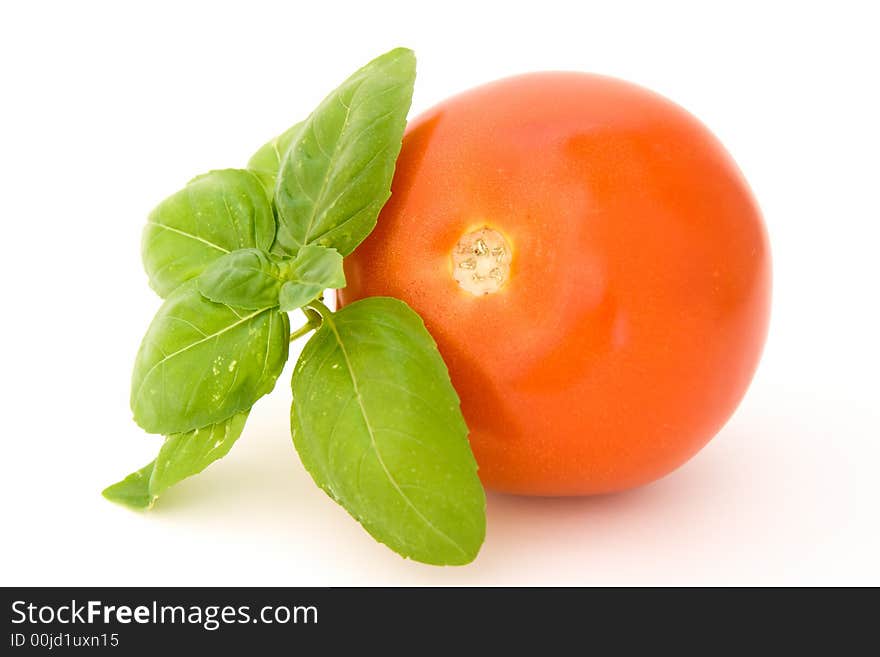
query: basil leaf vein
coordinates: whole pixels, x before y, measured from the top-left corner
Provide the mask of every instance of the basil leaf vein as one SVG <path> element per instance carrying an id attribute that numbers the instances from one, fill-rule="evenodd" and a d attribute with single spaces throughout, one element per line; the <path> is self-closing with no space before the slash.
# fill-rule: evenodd
<path id="1" fill-rule="evenodd" d="M 249 411 L 244 411 L 218 423 L 188 432 L 169 435 L 155 460 L 122 480 L 106 488 L 102 494 L 107 499 L 135 509 L 150 509 L 160 495 L 171 486 L 186 478 L 199 473 L 212 463 L 226 455 L 242 433 Z"/>
<path id="2" fill-rule="evenodd" d="M 250 408 L 257 399 L 271 391 L 288 355 L 289 327 L 287 315 L 274 308 L 263 308 L 242 313 L 231 306 L 204 299 L 193 280 L 174 291 L 158 311 L 144 338 L 136 360 L 132 378 L 131 405 L 135 421 L 148 432 L 166 434 L 186 432 L 221 421 L 240 411 Z"/>
<path id="3" fill-rule="evenodd" d="M 215 302 L 251 310 L 274 307 L 278 304 L 279 291 L 285 282 L 281 266 L 278 261 L 268 254 L 258 249 L 241 249 L 228 254 L 214 261 L 198 279 L 198 287 L 202 295 Z"/>
<path id="4" fill-rule="evenodd" d="M 209 264 L 221 256 L 237 249 L 253 247 L 269 250 L 274 239 L 275 223 L 271 201 L 256 175 L 246 170 L 227 169 L 209 172 L 192 180 L 183 189 L 161 202 L 151 213 L 144 229 L 142 243 L 142 258 L 151 286 L 164 298 L 180 285 L 200 275 Z"/>
<path id="5" fill-rule="evenodd" d="M 274 197 L 278 213 L 277 248 L 290 256 L 304 245 L 313 243 L 334 248 L 344 255 L 349 254 L 373 229 L 379 212 L 390 195 L 390 186 L 410 106 L 415 76 L 415 59 L 411 50 L 399 48 L 377 58 L 355 73 L 324 100 L 302 125 L 285 155 L 278 177 Z"/>
<path id="6" fill-rule="evenodd" d="M 280 135 L 272 139 L 262 146 L 248 161 L 247 168 L 252 171 L 260 178 L 264 185 L 269 198 L 273 197 L 277 178 L 279 170 L 286 154 L 302 126 L 302 122 L 296 124 Z"/>
<path id="7" fill-rule="evenodd" d="M 345 286 L 345 278 L 343 268 L 343 258 L 336 250 L 314 245 L 306 245 L 299 250 L 295 258 L 287 263 L 285 275 L 286 280 L 279 292 L 279 301 L 281 310 L 288 311 L 301 307 L 311 301 L 328 288 L 337 289 Z"/>
<path id="8" fill-rule="evenodd" d="M 305 466 L 319 486 L 353 515 L 371 535 L 406 557 L 433 564 L 461 564 L 473 561 L 485 536 L 485 496 L 477 474 L 457 396 L 436 346 L 417 314 L 399 300 L 379 297 L 362 300 L 333 313 L 322 309 L 322 325 L 305 346 L 293 374 L 292 438 Z"/>

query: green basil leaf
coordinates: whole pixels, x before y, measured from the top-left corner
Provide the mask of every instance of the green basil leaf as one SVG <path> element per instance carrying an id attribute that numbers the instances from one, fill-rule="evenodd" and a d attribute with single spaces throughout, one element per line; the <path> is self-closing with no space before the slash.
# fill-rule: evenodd
<path id="1" fill-rule="evenodd" d="M 275 193 L 275 201 L 278 212 L 277 247 L 288 255 L 295 253 L 301 246 L 312 243 L 335 248 L 346 256 L 373 230 L 378 213 L 390 195 L 390 186 L 411 100 L 415 76 L 415 58 L 411 50 L 399 48 L 377 58 L 355 73 L 323 101 L 304 123 L 283 159 Z"/>
<path id="2" fill-rule="evenodd" d="M 278 305 L 279 291 L 284 282 L 280 265 L 272 256 L 258 249 L 244 249 L 231 252 L 210 264 L 198 279 L 198 288 L 202 295 L 215 302 L 252 310 L 271 307 Z"/>
<path id="3" fill-rule="evenodd" d="M 256 400 L 271 391 L 288 355 L 289 325 L 287 315 L 272 308 L 241 310 L 204 299 L 194 281 L 183 285 L 173 292 L 158 311 L 143 340 L 135 364 L 132 380 L 131 405 L 135 421 L 148 432 L 166 434 L 185 432 L 218 422 L 251 407 Z"/>
<path id="4" fill-rule="evenodd" d="M 101 494 L 108 500 L 136 509 L 146 509 L 151 507 L 155 499 L 150 493 L 149 484 L 154 466 L 154 461 L 116 483 L 104 489 Z"/>
<path id="5" fill-rule="evenodd" d="M 345 286 L 345 278 L 343 268 L 343 258 L 336 250 L 314 245 L 309 245 L 301 247 L 294 259 L 287 262 L 284 276 L 287 280 L 280 289 L 279 298 L 281 311 L 289 311 L 300 307 L 311 301 L 326 289 L 330 288 L 337 289 Z"/>
<path id="6" fill-rule="evenodd" d="M 137 509 L 149 509 L 166 489 L 184 479 L 199 473 L 212 463 L 226 455 L 243 430 L 249 411 L 245 411 L 218 423 L 188 432 L 168 436 L 156 459 L 145 467 L 104 490 L 102 494 L 109 500 Z"/>
<path id="7" fill-rule="evenodd" d="M 275 221 L 271 203 L 258 177 L 249 171 L 232 169 L 211 172 L 193 179 L 187 186 L 158 205 L 150 215 L 143 234 L 142 257 L 151 285 L 161 297 L 165 297 L 181 284 L 199 275 L 207 265 L 223 255 L 237 249 L 253 247 L 269 250 L 275 236 Z"/>
<path id="8" fill-rule="evenodd" d="M 243 431 L 249 413 L 248 409 L 215 424 L 184 433 L 173 434 L 167 437 L 156 459 L 149 483 L 150 492 L 153 496 L 157 496 L 177 482 L 201 472 L 210 464 L 226 455 Z"/>
<path id="9" fill-rule="evenodd" d="M 247 168 L 252 171 L 260 178 L 264 185 L 268 196 L 273 198 L 277 175 L 283 159 L 302 126 L 302 121 L 262 146 L 248 161 Z"/>
<path id="10" fill-rule="evenodd" d="M 474 560 L 485 535 L 485 497 L 467 438 L 467 429 L 444 362 L 419 316 L 400 300 L 376 297 L 356 302 L 333 314 L 320 306 L 323 323 L 304 348 L 293 374 L 292 438 L 304 464 L 317 484 L 361 523 L 370 534 L 404 556 L 430 564 L 463 564 Z"/>
<path id="11" fill-rule="evenodd" d="M 339 288 L 345 285 L 342 256 L 336 250 L 314 245 L 309 245 L 301 248 L 293 259 L 283 259 L 256 249 L 245 249 L 232 252 L 213 262 L 198 279 L 198 288 L 202 295 L 214 302 L 227 304 L 242 309 L 256 309 L 277 306 L 280 301 L 282 311 L 294 310 L 306 304 L 328 288 Z"/>

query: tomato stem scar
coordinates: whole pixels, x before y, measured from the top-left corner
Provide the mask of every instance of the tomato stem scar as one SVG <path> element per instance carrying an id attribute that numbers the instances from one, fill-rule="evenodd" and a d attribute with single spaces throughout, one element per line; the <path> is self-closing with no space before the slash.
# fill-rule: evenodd
<path id="1" fill-rule="evenodd" d="M 500 232 L 487 226 L 477 230 L 466 233 L 458 241 L 451 253 L 453 277 L 462 289 L 476 296 L 481 296 L 498 292 L 509 277 L 511 258 L 511 248 Z"/>

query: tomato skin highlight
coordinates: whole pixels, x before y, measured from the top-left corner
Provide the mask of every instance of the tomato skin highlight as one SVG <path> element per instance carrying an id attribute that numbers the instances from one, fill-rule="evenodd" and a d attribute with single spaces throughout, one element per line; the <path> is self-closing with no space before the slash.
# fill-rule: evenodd
<path id="1" fill-rule="evenodd" d="M 410 122 L 387 203 L 373 232 L 345 262 L 348 286 L 337 295 L 341 305 L 369 296 L 386 295 L 404 299 L 421 315 L 438 344 L 460 397 L 482 481 L 494 490 L 531 495 L 583 495 L 618 491 L 649 483 L 683 464 L 715 435 L 740 403 L 757 366 L 768 327 L 771 280 L 769 245 L 759 209 L 737 166 L 714 136 L 685 110 L 656 94 L 621 80 L 581 73 L 535 73 L 494 82 L 453 97 Z M 452 275 L 451 252 L 463 234 L 488 226 L 502 234 L 512 249 L 509 276 L 499 291 L 477 297 L 460 287 Z"/>

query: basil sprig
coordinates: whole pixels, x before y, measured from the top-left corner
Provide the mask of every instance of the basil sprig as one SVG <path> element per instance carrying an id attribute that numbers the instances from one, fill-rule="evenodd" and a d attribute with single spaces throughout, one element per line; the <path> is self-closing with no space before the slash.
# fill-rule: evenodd
<path id="1" fill-rule="evenodd" d="M 142 341 L 132 376 L 131 405 L 135 421 L 148 432 L 167 436 L 156 460 L 103 491 L 106 498 L 139 509 L 149 508 L 171 486 L 224 456 L 241 434 L 253 403 L 273 389 L 287 359 L 289 341 L 313 332 L 293 371 L 291 425 L 294 446 L 315 482 L 359 521 L 371 535 L 405 557 L 432 564 L 465 564 L 475 559 L 485 536 L 485 500 L 457 396 L 437 347 L 418 315 L 401 300 L 371 297 L 333 313 L 321 302 L 323 291 L 345 286 L 342 261 L 371 231 L 387 199 L 410 105 L 415 75 L 415 57 L 408 49 L 396 49 L 368 63 L 323 100 L 307 118 L 258 149 L 245 169 L 217 170 L 196 178 L 152 211 L 143 235 L 143 261 L 151 285 L 165 300 Z M 291 334 L 287 313 L 302 308 L 307 323 Z"/>

